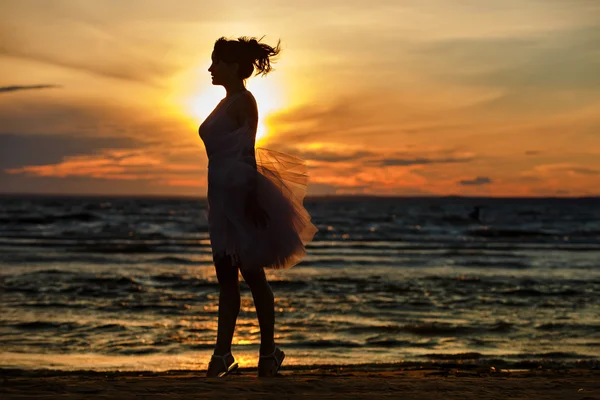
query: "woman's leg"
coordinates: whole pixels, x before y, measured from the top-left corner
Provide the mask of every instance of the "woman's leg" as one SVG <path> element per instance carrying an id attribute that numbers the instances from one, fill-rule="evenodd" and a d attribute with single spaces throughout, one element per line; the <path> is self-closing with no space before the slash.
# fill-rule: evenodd
<path id="1" fill-rule="evenodd" d="M 231 346 L 236 323 L 240 308 L 240 292 L 237 266 L 233 265 L 229 257 L 221 256 L 223 257 L 215 257 L 215 263 L 216 273 L 220 288 L 218 311 L 218 329 L 215 349 L 213 354 L 221 356 L 231 352 Z M 207 372 L 207 376 L 214 376 L 220 372 L 223 366 L 217 363 L 211 363 Z M 226 362 L 230 363 L 233 361 L 233 357 Z"/>
<path id="2" fill-rule="evenodd" d="M 273 353 L 275 347 L 274 342 L 274 298 L 273 293 L 267 279 L 263 268 L 255 268 L 257 269 L 247 270 L 241 269 L 242 275 L 244 279 L 251 289 L 258 318 L 261 335 L 260 355 L 268 355 Z"/>

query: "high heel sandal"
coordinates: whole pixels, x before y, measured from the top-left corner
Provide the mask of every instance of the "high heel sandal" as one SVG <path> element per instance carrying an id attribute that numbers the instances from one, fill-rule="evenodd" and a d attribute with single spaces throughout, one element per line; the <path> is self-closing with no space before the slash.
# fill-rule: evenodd
<path id="1" fill-rule="evenodd" d="M 277 375 L 285 358 L 285 354 L 279 347 L 275 347 L 275 349 L 272 354 L 263 356 L 262 354 L 259 358 L 258 373 L 258 377 L 273 377 Z M 269 369 L 265 369 L 264 364 L 264 360 L 273 360 L 275 365 Z"/>
<path id="2" fill-rule="evenodd" d="M 232 355 L 230 352 L 221 356 L 213 354 L 209 363 L 208 369 L 210 369 L 210 365 L 214 362 L 219 362 L 223 364 L 223 369 L 218 373 L 216 377 L 224 377 L 238 370 L 239 364 L 235 360 L 231 364 L 227 365 L 227 358 Z"/>

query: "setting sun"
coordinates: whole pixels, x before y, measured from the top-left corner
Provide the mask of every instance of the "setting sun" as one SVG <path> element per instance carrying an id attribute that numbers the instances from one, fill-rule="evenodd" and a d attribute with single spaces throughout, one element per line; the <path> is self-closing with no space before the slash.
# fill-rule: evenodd
<path id="1" fill-rule="evenodd" d="M 248 90 L 254 95 L 258 104 L 259 116 L 259 121 L 256 140 L 257 144 L 262 143 L 272 132 L 266 122 L 270 114 L 284 110 L 286 106 L 286 99 L 283 93 L 283 85 L 273 77 L 253 77 L 248 80 L 247 85 Z M 207 83 L 199 89 L 199 93 L 191 95 L 185 102 L 185 108 L 184 113 L 190 114 L 195 123 L 201 123 L 211 112 L 214 108 L 225 95 L 223 88 L 210 85 L 208 77 Z"/>

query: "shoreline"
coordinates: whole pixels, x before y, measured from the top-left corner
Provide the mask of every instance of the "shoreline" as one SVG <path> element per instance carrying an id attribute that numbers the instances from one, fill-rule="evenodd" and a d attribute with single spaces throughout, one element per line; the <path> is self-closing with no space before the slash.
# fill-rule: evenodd
<path id="1" fill-rule="evenodd" d="M 207 379 L 202 377 L 202 371 L 192 370 L 176 370 L 163 372 L 135 371 L 116 372 L 37 370 L 0 370 L 1 376 L 0 393 L 3 399 L 48 398 L 85 399 L 95 398 L 126 399 L 146 398 L 209 399 L 238 398 L 283 399 L 323 398 L 332 399 L 393 398 L 430 400 L 437 399 L 503 399 L 600 399 L 600 372 L 599 368 L 581 369 L 546 369 L 510 370 L 487 368 L 400 367 L 396 364 L 363 364 L 351 366 L 332 366 L 294 367 L 284 368 L 277 378 L 257 379 L 255 368 L 243 368 L 239 374 L 219 379 Z"/>
<path id="2" fill-rule="evenodd" d="M 566 360 L 562 359 L 534 359 L 514 360 L 466 357 L 471 353 L 460 353 L 433 360 L 425 361 L 409 360 L 393 362 L 351 363 L 290 364 L 284 363 L 282 370 L 294 372 L 319 371 L 331 371 L 335 373 L 342 371 L 365 371 L 380 372 L 404 370 L 430 370 L 449 371 L 454 370 L 486 372 L 539 371 L 561 371 L 572 370 L 589 371 L 600 370 L 600 359 L 592 358 L 586 358 Z M 206 363 L 198 363 L 199 368 L 178 368 L 148 369 L 125 367 L 88 368 L 82 367 L 67 368 L 63 365 L 58 365 L 54 367 L 43 366 L 32 368 L 25 366 L 14 366 L 0 365 L 0 376 L 43 376 L 115 374 L 136 376 L 140 374 L 147 375 L 155 375 L 177 373 L 192 373 L 201 374 L 205 369 Z M 252 371 L 256 369 L 255 363 L 240 362 L 239 371 L 244 372 Z"/>
<path id="3" fill-rule="evenodd" d="M 315 362 L 313 357 L 308 358 L 300 356 L 287 357 L 283 367 L 287 370 L 330 369 L 380 370 L 409 369 L 449 369 L 453 368 L 470 369 L 492 368 L 510 370 L 532 370 L 536 369 L 553 370 L 575 369 L 582 370 L 600 370 L 600 358 L 589 356 L 577 356 L 567 353 L 541 353 L 527 357 L 488 355 L 475 352 L 459 352 L 421 355 L 413 357 L 364 362 L 369 356 L 363 352 L 359 358 L 343 360 L 328 360 L 328 362 Z M 162 373 L 170 371 L 203 371 L 210 357 L 210 353 L 201 354 L 197 352 L 176 354 L 178 363 L 168 361 L 158 355 L 135 355 L 110 357 L 106 355 L 94 353 L 50 354 L 36 354 L 4 352 L 0 354 L 0 372 L 13 371 L 56 371 L 65 373 L 81 371 L 110 372 L 139 372 Z M 255 368 L 257 360 L 254 353 L 259 352 L 257 347 L 254 352 L 236 352 L 236 360 L 240 366 L 240 370 Z M 196 362 L 190 363 L 181 356 L 188 356 Z M 122 361 L 133 360 L 134 362 L 126 363 Z M 62 361 L 61 356 L 68 358 Z M 109 357 L 108 361 L 101 357 Z M 161 368 L 153 368 L 159 364 Z M 18 359 L 19 355 L 26 358 Z M 72 359 L 67 357 L 77 357 Z"/>
<path id="4" fill-rule="evenodd" d="M 492 376 L 533 373 L 568 373 L 569 371 L 592 372 L 597 371 L 600 375 L 600 360 L 594 359 L 569 362 L 550 361 L 546 360 L 540 361 L 531 360 L 527 361 L 509 362 L 502 360 L 489 361 L 480 363 L 474 362 L 466 362 L 460 359 L 454 359 L 447 361 L 431 361 L 427 362 L 409 361 L 403 361 L 388 363 L 328 364 L 283 364 L 281 375 L 297 373 L 303 374 L 312 373 L 337 375 L 353 372 L 383 373 L 397 371 L 435 371 L 435 375 L 446 376 L 461 374 L 484 376 Z M 206 368 L 190 369 L 146 370 L 142 369 L 108 369 L 104 370 L 86 369 L 30 368 L 13 368 L 0 366 L 0 377 L 33 377 L 113 375 L 118 376 L 154 376 L 180 374 L 192 374 L 201 375 L 205 372 Z M 239 367 L 238 371 L 242 374 L 250 374 L 257 369 L 256 365 Z"/>
<path id="5" fill-rule="evenodd" d="M 374 363 L 366 364 L 340 365 L 295 365 L 289 366 L 283 365 L 280 376 L 303 375 L 308 375 L 312 374 L 338 376 L 354 373 L 364 373 L 383 374 L 393 372 L 421 372 L 429 376 L 472 376 L 485 377 L 512 376 L 538 376 L 552 374 L 588 373 L 600 375 L 600 367 L 577 367 L 557 366 L 553 367 L 514 365 L 506 368 L 489 365 L 466 364 L 454 363 L 445 364 L 409 365 L 400 363 L 380 364 Z M 97 370 L 83 369 L 67 370 L 42 368 L 38 369 L 0 368 L 0 375 L 4 378 L 14 378 L 25 377 L 32 378 L 70 376 L 117 376 L 122 377 L 188 375 L 204 376 L 205 369 L 174 369 L 161 371 L 141 370 Z M 237 375 L 251 375 L 256 372 L 257 367 L 239 367 Z"/>

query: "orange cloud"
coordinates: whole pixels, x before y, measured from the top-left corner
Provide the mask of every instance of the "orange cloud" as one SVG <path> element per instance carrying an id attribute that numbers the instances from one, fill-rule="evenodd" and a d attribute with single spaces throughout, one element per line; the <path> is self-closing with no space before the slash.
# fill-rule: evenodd
<path id="1" fill-rule="evenodd" d="M 67 178 L 68 177 L 83 177 L 107 180 L 141 180 L 154 181 L 158 185 L 196 187 L 206 187 L 205 171 L 197 165 L 182 163 L 178 164 L 169 159 L 170 153 L 156 149 L 135 150 L 127 149 L 113 149 L 104 151 L 100 154 L 65 157 L 61 162 L 54 164 L 9 169 L 4 172 L 11 174 L 22 174 L 30 176 Z"/>
<path id="2" fill-rule="evenodd" d="M 58 164 L 37 166 L 28 166 L 5 171 L 11 174 L 25 174 L 29 175 L 61 177 L 80 176 L 104 179 L 136 179 L 140 176 L 125 172 L 131 172 L 132 168 L 145 167 L 160 164 L 160 161 L 150 156 L 146 156 L 137 151 L 128 150 L 110 150 L 98 155 L 71 156 L 66 158 Z"/>
<path id="3" fill-rule="evenodd" d="M 192 188 L 194 187 L 198 188 L 207 186 L 207 182 L 206 178 L 202 179 L 171 179 L 162 181 L 165 185 L 170 186 L 177 186 L 188 187 Z"/>

